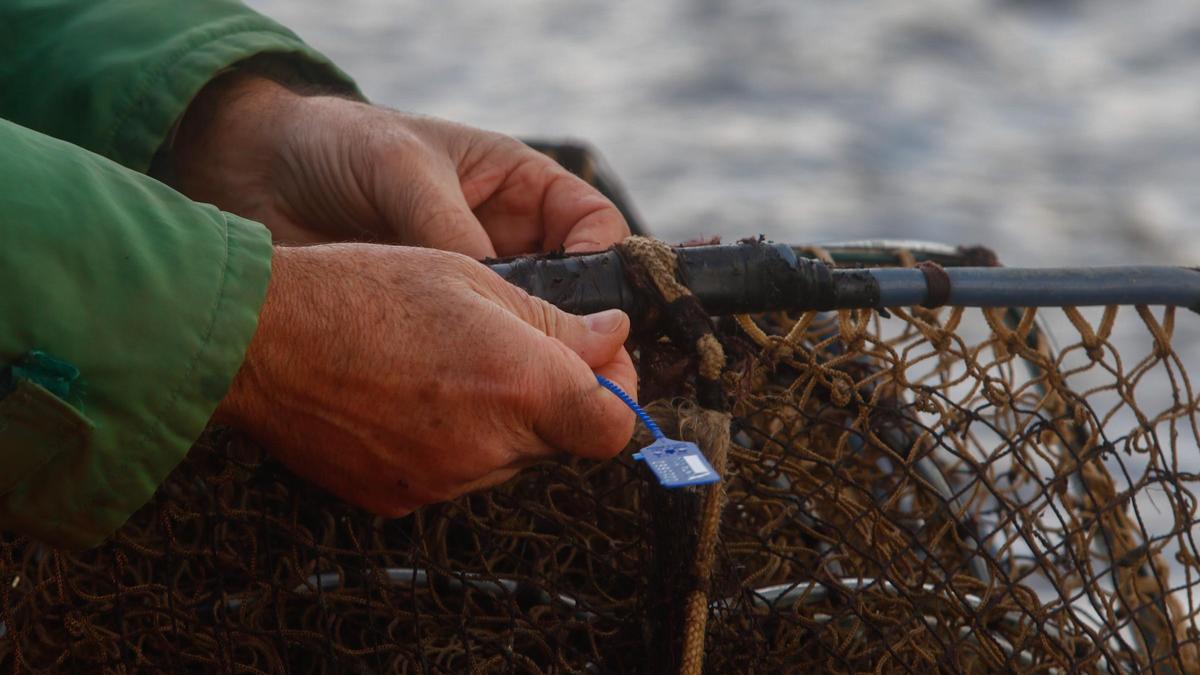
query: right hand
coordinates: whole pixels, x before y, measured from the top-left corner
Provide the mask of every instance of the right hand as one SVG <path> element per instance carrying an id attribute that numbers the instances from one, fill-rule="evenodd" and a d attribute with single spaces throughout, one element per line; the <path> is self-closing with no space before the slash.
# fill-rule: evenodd
<path id="1" fill-rule="evenodd" d="M 462 255 L 417 248 L 356 244 L 276 248 L 268 295 L 244 363 L 214 418 L 245 430 L 295 472 L 345 500 L 387 517 L 401 517 L 421 505 L 441 501 L 507 480 L 522 467 L 564 452 L 583 457 L 608 458 L 620 452 L 633 432 L 634 414 L 595 381 L 593 370 L 635 394 L 636 374 L 624 344 L 630 320 L 617 309 L 584 318 L 567 314 L 509 284 L 482 265 Z"/>

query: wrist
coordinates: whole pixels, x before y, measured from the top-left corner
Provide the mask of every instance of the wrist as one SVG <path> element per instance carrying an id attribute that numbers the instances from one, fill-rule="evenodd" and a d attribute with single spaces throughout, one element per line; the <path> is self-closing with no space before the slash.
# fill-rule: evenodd
<path id="1" fill-rule="evenodd" d="M 236 69 L 213 80 L 192 101 L 180 122 L 170 153 L 170 162 L 176 188 L 195 200 L 213 203 L 227 210 L 237 211 L 237 192 L 254 190 L 269 181 L 269 175 L 286 136 L 288 123 L 303 97 L 270 79 Z"/>
<path id="2" fill-rule="evenodd" d="M 263 417 L 261 390 L 263 380 L 269 380 L 270 376 L 265 365 L 277 349 L 280 330 L 296 320 L 291 314 L 293 300 L 297 295 L 293 256 L 304 254 L 303 250 L 275 245 L 271 262 L 271 274 L 265 299 L 259 311 L 258 323 L 255 332 L 246 348 L 242 363 L 213 415 L 213 422 L 246 429 L 254 419 Z"/>

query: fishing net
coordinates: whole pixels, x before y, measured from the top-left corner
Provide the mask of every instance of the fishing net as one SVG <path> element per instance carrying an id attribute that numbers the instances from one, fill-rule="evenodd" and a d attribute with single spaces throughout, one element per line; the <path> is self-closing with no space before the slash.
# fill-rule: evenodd
<path id="1" fill-rule="evenodd" d="M 669 436 L 695 441 L 725 478 L 701 489 L 665 490 L 631 454 L 652 440 L 643 428 L 616 461 L 552 461 L 527 470 L 500 488 L 429 507 L 399 521 L 378 519 L 301 481 L 232 429 L 209 429 L 152 500 L 104 545 L 83 553 L 63 552 L 11 533 L 0 533 L 0 668 L 6 671 L 425 672 L 605 673 L 610 672 L 1200 672 L 1200 551 L 1196 543 L 1200 448 L 1196 400 L 1186 366 L 1200 357 L 1189 340 L 1173 346 L 1177 312 L 1173 308 L 934 309 L 853 310 L 708 317 L 679 278 L 669 248 L 638 238 L 623 247 L 631 282 L 653 310 L 629 345 L 639 371 L 640 398 Z M 996 264 L 987 250 L 859 245 L 801 250 L 835 267 Z M 538 144 L 625 204 L 619 185 L 582 145 Z"/>
<path id="2" fill-rule="evenodd" d="M 642 431 L 615 462 L 546 462 L 499 488 L 388 521 L 348 506 L 297 479 L 232 430 L 211 429 L 147 506 L 103 546 L 85 553 L 65 553 L 12 534 L 0 538 L 0 665 L 6 670 L 199 670 L 223 672 L 831 672 L 992 671 L 1197 672 L 1200 556 L 1196 543 L 1197 402 L 1181 355 L 1171 347 L 1177 314 L 1171 308 L 853 310 L 728 317 L 715 321 L 696 313 L 681 285 L 661 291 L 653 250 L 637 270 L 662 309 L 657 327 L 630 341 L 641 376 L 641 397 L 668 435 L 697 441 L 725 479 L 712 486 L 674 491 L 662 489 L 630 453 L 651 441 Z M 920 257 L 907 250 L 815 251 L 834 265 L 863 259 L 909 266 Z"/>

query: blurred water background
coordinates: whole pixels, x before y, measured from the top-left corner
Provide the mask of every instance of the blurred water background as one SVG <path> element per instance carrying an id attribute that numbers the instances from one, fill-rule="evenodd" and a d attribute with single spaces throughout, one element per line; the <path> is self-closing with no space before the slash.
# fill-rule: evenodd
<path id="1" fill-rule="evenodd" d="M 886 237 L 988 245 L 1009 265 L 1031 266 L 1142 263 L 1200 265 L 1200 6 L 1198 2 L 1112 0 L 907 0 L 901 3 L 848 0 L 726 0 L 438 2 L 406 0 L 251 0 L 252 5 L 288 25 L 356 77 L 366 94 L 377 103 L 451 119 L 528 138 L 567 137 L 589 140 L 606 155 L 653 233 L 672 242 L 707 234 L 732 239 L 760 233 L 790 243 Z M 1181 311 L 1175 346 L 1193 373 L 1200 373 L 1200 317 Z M 1142 357 L 1150 348 L 1150 336 L 1136 319 L 1113 339 L 1121 351 Z M 1143 496 L 1151 527 L 1167 525 L 1169 516 L 1151 493 Z M 1181 468 L 1200 469 L 1200 453 L 1189 443 Z M 1135 422 L 1126 417 L 1113 422 L 1128 431 Z"/>
<path id="2" fill-rule="evenodd" d="M 654 2 L 513 0 L 509 2 L 381 0 L 254 0 L 251 4 L 288 25 L 350 72 L 373 101 L 526 137 L 567 136 L 590 140 L 607 156 L 655 234 L 672 241 L 700 234 L 758 234 L 789 242 L 884 236 L 988 244 L 1009 264 L 1150 262 L 1200 264 L 1200 188 L 1200 3 L 1109 0 L 909 0 L 891 3 L 850 0 L 658 0 Z"/>

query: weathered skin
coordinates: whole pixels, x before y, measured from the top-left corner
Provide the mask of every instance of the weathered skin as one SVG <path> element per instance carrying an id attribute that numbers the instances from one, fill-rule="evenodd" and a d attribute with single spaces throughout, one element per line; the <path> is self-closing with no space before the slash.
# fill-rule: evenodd
<path id="1" fill-rule="evenodd" d="M 524 466 L 566 451 L 582 456 L 606 459 L 620 450 L 633 432 L 633 415 L 617 398 L 596 385 L 592 369 L 629 388 L 637 381 L 629 355 L 622 346 L 629 329 L 628 317 L 616 310 L 583 318 L 566 314 L 504 282 L 480 264 L 462 255 L 415 248 L 357 244 L 333 244 L 276 250 L 267 301 L 245 362 L 217 413 L 219 419 L 248 430 L 293 470 L 347 500 L 386 516 L 400 516 L 419 506 L 502 482 Z"/>
<path id="2" fill-rule="evenodd" d="M 188 111 L 175 144 L 175 167 L 183 193 L 268 225 L 277 244 L 319 243 L 352 239 L 428 247 L 459 252 L 477 259 L 565 249 L 569 252 L 601 250 L 630 234 L 623 216 L 607 198 L 549 158 L 510 137 L 430 117 L 398 112 L 339 97 L 301 95 L 269 80 L 249 74 L 233 74 L 210 85 Z"/>
<path id="3" fill-rule="evenodd" d="M 388 516 L 503 479 L 524 464 L 561 451 L 600 458 L 617 453 L 631 432 L 634 417 L 593 381 L 592 367 L 633 391 L 633 371 L 620 343 L 629 327 L 623 315 L 574 318 L 524 296 L 470 258 L 565 248 L 576 251 L 604 248 L 629 232 L 618 211 L 596 191 L 532 150 L 505 136 L 367 105 L 344 73 L 285 29 L 232 0 L 190 3 L 15 0 L 0 4 L 0 266 L 0 371 L 31 353 L 45 353 L 80 372 L 79 406 L 32 382 L 0 400 L 0 528 L 79 548 L 99 543 L 150 497 L 214 414 L 251 432 L 294 469 L 349 500 Z M 279 248 L 340 241 L 372 243 Z"/>
<path id="4" fill-rule="evenodd" d="M 186 116 L 175 149 L 175 172 L 185 194 L 266 223 L 278 244 L 361 239 L 446 249 L 465 256 L 418 248 L 359 244 L 276 249 L 267 300 L 246 362 L 217 414 L 254 434 L 295 471 L 354 503 L 391 517 L 507 479 L 520 467 L 561 452 L 600 458 L 618 453 L 633 431 L 633 414 L 594 383 L 593 369 L 632 389 L 637 380 L 623 344 L 629 329 L 628 317 L 617 311 L 580 319 L 524 294 L 467 256 L 601 248 L 628 235 L 626 223 L 609 201 L 549 159 L 508 137 L 439 120 L 394 112 L 343 98 L 302 96 L 259 76 L 234 74 L 208 87 Z"/>

